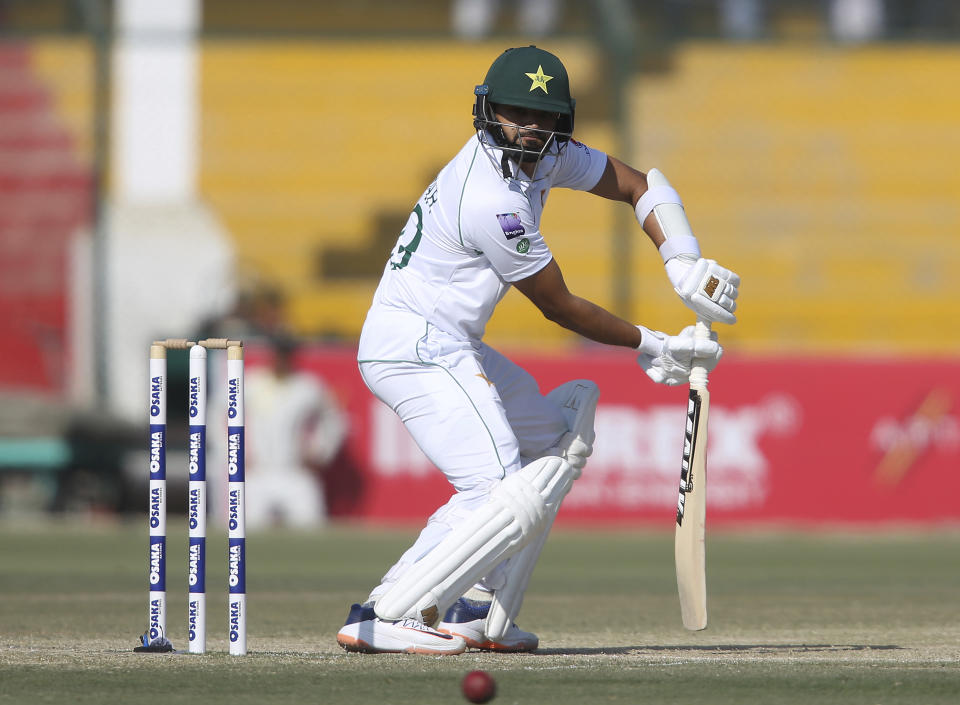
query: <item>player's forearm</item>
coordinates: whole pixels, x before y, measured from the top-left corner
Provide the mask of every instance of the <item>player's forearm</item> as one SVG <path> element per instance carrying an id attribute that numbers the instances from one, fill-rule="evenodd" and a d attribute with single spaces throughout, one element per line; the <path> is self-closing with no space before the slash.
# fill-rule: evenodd
<path id="1" fill-rule="evenodd" d="M 572 294 L 566 286 L 559 265 L 552 259 L 545 267 L 535 274 L 514 283 L 518 290 L 531 300 L 548 320 L 597 342 L 635 348 L 642 342 L 642 335 L 634 325 L 616 316 L 605 309 L 587 300 Z"/>
<path id="2" fill-rule="evenodd" d="M 638 347 L 642 341 L 641 333 L 636 326 L 616 316 L 605 309 L 585 299 L 570 294 L 561 304 L 553 308 L 540 309 L 545 317 L 563 327 L 596 342 L 612 345 L 634 348 Z"/>

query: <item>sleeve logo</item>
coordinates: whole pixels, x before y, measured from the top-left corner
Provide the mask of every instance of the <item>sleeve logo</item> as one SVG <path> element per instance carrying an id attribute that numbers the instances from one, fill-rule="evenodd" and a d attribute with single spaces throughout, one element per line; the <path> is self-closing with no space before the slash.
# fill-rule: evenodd
<path id="1" fill-rule="evenodd" d="M 525 234 L 525 230 L 517 213 L 506 213 L 504 214 L 497 214 L 497 219 L 504 234 L 507 240 L 511 240 Z"/>

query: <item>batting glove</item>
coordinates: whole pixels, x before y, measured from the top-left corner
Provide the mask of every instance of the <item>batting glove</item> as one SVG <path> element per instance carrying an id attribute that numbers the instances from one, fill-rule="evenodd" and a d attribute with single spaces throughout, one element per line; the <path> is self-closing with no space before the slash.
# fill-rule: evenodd
<path id="1" fill-rule="evenodd" d="M 666 272 L 674 288 L 685 304 L 701 318 L 713 322 L 732 324 L 736 322 L 735 311 L 737 307 L 736 300 L 739 292 L 740 278 L 737 274 L 718 265 L 716 261 L 702 258 L 694 260 L 690 257 L 679 256 L 669 259 L 665 264 Z"/>
<path id="2" fill-rule="evenodd" d="M 654 382 L 671 386 L 688 384 L 692 366 L 704 367 L 708 372 L 715 368 L 722 355 L 723 350 L 717 341 L 717 332 L 711 331 L 710 339 L 699 339 L 694 336 L 695 326 L 688 326 L 674 337 L 658 331 L 653 331 L 643 326 L 637 326 L 642 334 L 642 343 L 637 349 L 640 353 L 637 359 L 638 363 Z"/>

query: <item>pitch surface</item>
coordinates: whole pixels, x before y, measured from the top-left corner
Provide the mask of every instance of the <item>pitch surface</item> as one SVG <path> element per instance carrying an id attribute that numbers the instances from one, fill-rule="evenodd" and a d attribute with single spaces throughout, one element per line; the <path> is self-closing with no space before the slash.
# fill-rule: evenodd
<path id="1" fill-rule="evenodd" d="M 820 532 L 708 533 L 709 627 L 695 634 L 682 629 L 674 575 L 672 532 L 557 531 L 548 543 L 518 622 L 541 636 L 541 650 L 531 655 L 466 654 L 454 657 L 346 654 L 333 640 L 351 601 L 359 600 L 415 535 L 411 530 L 377 530 L 340 526 L 315 534 L 272 532 L 252 536 L 248 542 L 249 656 L 226 656 L 225 537 L 210 539 L 208 566 L 208 654 L 139 655 L 131 652 L 146 621 L 146 533 L 140 523 L 0 524 L 0 703 L 156 701 L 166 703 L 451 703 L 460 702 L 459 683 L 464 673 L 477 667 L 491 672 L 498 681 L 497 703 L 864 703 L 954 703 L 960 700 L 960 617 L 956 603 L 960 574 L 960 535 L 957 531 L 860 533 Z M 170 535 L 168 637 L 185 651 L 186 531 Z"/>

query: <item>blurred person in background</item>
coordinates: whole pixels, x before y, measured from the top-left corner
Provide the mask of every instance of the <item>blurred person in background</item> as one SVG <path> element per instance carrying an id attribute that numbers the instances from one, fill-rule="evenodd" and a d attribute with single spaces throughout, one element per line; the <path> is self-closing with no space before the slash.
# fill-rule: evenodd
<path id="1" fill-rule="evenodd" d="M 420 535 L 363 602 L 354 604 L 336 639 L 347 651 L 455 654 L 470 648 L 521 653 L 535 649 L 540 639 L 512 622 L 559 505 L 591 454 L 597 385 L 589 380 L 571 381 L 542 396 L 534 376 L 482 342 L 486 322 L 510 286 L 516 286 L 548 319 L 591 340 L 633 350 L 647 375 L 656 383 L 686 385 L 694 364 L 712 369 L 722 354 L 715 335 L 695 338 L 692 325 L 676 336 L 637 326 L 570 292 L 540 229 L 541 214 L 552 186 L 569 188 L 628 203 L 664 261 L 668 280 L 682 299 L 703 320 L 733 323 L 740 277 L 701 256 L 677 193 L 657 169 L 648 175 L 572 139 L 575 106 L 565 68 L 557 56 L 534 46 L 509 49 L 495 60 L 474 96 L 475 132 L 418 200 L 390 255 L 362 330 L 358 352 L 360 374 L 374 395 L 393 409 L 429 459 L 443 472 L 455 490 L 449 501 L 432 515 Z"/>
<path id="2" fill-rule="evenodd" d="M 256 530 L 272 526 L 286 526 L 299 529 L 317 528 L 326 523 L 326 504 L 319 474 L 340 450 L 347 432 L 346 416 L 334 395 L 317 376 L 294 368 L 298 343 L 291 337 L 284 336 L 273 340 L 271 364 L 251 367 L 245 374 L 244 400 L 247 432 L 246 442 L 247 530 Z"/>
<path id="3" fill-rule="evenodd" d="M 853 43 L 869 41 L 881 38 L 885 31 L 885 0 L 815 0 L 812 6 L 823 5 L 815 11 L 825 13 L 825 24 L 831 36 L 838 41 Z M 756 0 L 718 0 L 720 29 L 724 37 L 739 40 L 754 40 L 762 38 L 767 33 L 767 26 L 773 3 Z"/>
<path id="4" fill-rule="evenodd" d="M 327 514 L 322 479 L 323 472 L 342 446 L 347 432 L 346 416 L 335 397 L 319 377 L 296 369 L 295 361 L 299 343 L 291 332 L 285 294 L 274 284 L 259 282 L 241 293 L 233 309 L 222 318 L 203 323 L 197 338 L 220 337 L 242 340 L 250 349 L 265 345 L 270 351 L 269 365 L 246 365 L 244 394 L 247 435 L 246 458 L 247 504 L 246 527 L 252 530 L 274 525 L 313 529 L 326 523 Z M 226 516 L 228 483 L 225 469 L 220 464 L 226 456 L 225 433 L 211 432 L 208 436 L 208 483 L 211 515 L 218 520 Z M 225 419 L 225 399 L 214 382 L 209 395 L 209 419 Z M 209 357 L 209 380 L 223 380 L 226 373 L 226 359 L 221 354 Z"/>
<path id="5" fill-rule="evenodd" d="M 287 302 L 286 297 L 280 288 L 270 283 L 257 283 L 248 286 L 240 291 L 231 310 L 218 318 L 203 322 L 199 328 L 199 338 L 213 337 L 243 340 L 249 342 L 258 340 L 266 342 L 278 337 L 286 337 L 290 335 L 290 329 L 287 317 Z"/>
<path id="6" fill-rule="evenodd" d="M 744 40 L 751 40 L 760 38 L 763 34 L 765 23 L 764 8 L 759 0 L 719 0 L 720 25 L 724 36 L 731 39 Z"/>
<path id="7" fill-rule="evenodd" d="M 503 4 L 502 0 L 452 0 L 451 11 L 451 22 L 454 33 L 463 39 L 474 40 L 482 39 L 490 35 Z M 517 30 L 524 35 L 537 38 L 548 36 L 554 32 L 559 21 L 562 8 L 562 0 L 514 0 L 508 3 L 516 13 L 516 22 Z"/>
<path id="8" fill-rule="evenodd" d="M 833 38 L 841 42 L 854 43 L 872 41 L 882 38 L 885 32 L 885 9 L 883 0 L 831 0 L 828 12 L 828 22 Z"/>

